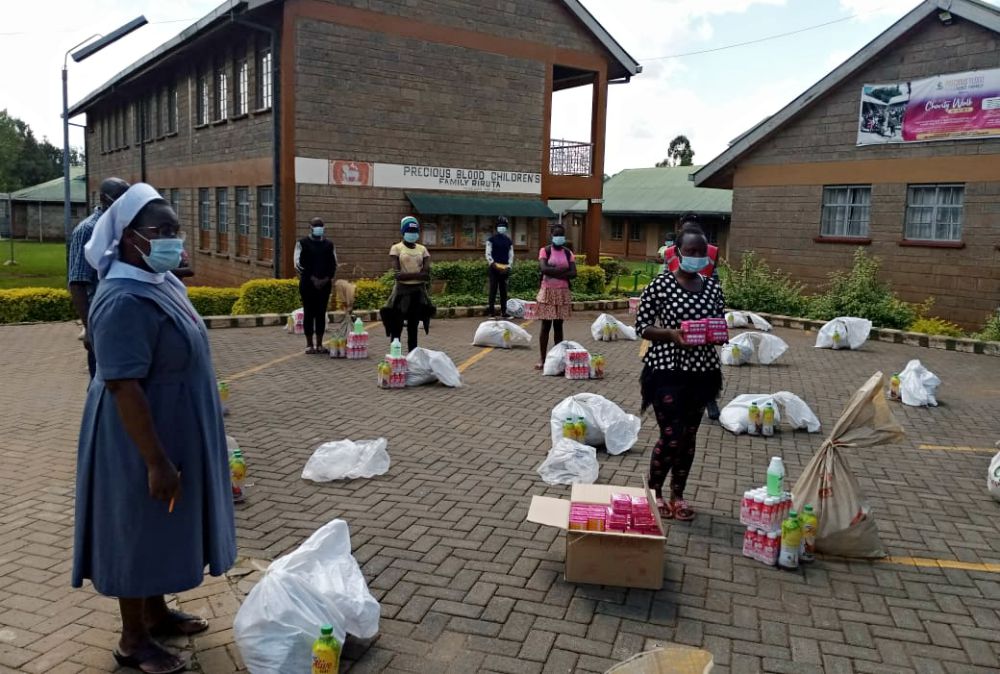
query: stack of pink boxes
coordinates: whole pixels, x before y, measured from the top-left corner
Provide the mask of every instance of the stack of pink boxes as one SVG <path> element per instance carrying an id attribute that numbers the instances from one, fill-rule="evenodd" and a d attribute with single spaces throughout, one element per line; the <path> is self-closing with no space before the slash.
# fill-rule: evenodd
<path id="1" fill-rule="evenodd" d="M 537 302 L 527 301 L 524 305 L 524 320 L 535 320 L 537 317 Z"/>
<path id="2" fill-rule="evenodd" d="M 724 318 L 709 318 L 681 322 L 681 331 L 686 344 L 692 345 L 723 344 L 728 342 L 729 337 L 728 328 Z"/>
<path id="3" fill-rule="evenodd" d="M 570 509 L 569 530 L 605 531 L 607 527 L 608 506 L 582 503 L 571 503 Z"/>
<path id="4" fill-rule="evenodd" d="M 636 297 L 630 297 L 628 301 L 628 313 L 631 315 L 635 315 L 637 314 L 640 298 Z"/>
<path id="5" fill-rule="evenodd" d="M 743 555 L 772 566 L 776 564 L 780 547 L 781 529 L 782 522 L 786 519 L 792 507 L 792 497 L 790 492 L 784 492 L 779 496 L 768 496 L 766 486 L 744 492 L 740 510 L 740 522 L 747 526 L 743 543 Z"/>
<path id="6" fill-rule="evenodd" d="M 389 367 L 389 389 L 400 389 L 405 388 L 408 371 L 408 362 L 406 357 L 394 357 L 388 354 L 385 359 Z"/>
<path id="7" fill-rule="evenodd" d="M 571 503 L 569 526 L 570 530 L 607 531 L 635 534 L 660 536 L 661 532 L 652 513 L 647 498 L 620 493 L 614 493 L 611 498 L 611 505 Z"/>
<path id="8" fill-rule="evenodd" d="M 366 359 L 369 357 L 368 348 L 369 336 L 367 332 L 357 333 L 352 332 L 348 336 L 346 346 L 346 351 L 345 355 L 347 359 Z"/>
<path id="9" fill-rule="evenodd" d="M 591 374 L 591 360 L 589 352 L 584 349 L 571 349 L 566 351 L 566 359 L 565 378 L 573 380 L 582 380 L 589 379 Z"/>

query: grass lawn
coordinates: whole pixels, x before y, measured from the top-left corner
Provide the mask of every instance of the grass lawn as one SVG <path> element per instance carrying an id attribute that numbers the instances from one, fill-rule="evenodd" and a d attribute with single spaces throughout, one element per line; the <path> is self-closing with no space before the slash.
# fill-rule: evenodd
<path id="1" fill-rule="evenodd" d="M 638 286 L 636 290 L 641 291 L 659 272 L 659 266 L 651 264 L 645 261 L 632 261 L 624 260 L 623 262 L 630 271 L 626 274 L 620 275 L 617 279 L 613 279 L 609 285 L 609 289 L 613 289 L 617 286 L 621 291 L 631 292 L 636 285 L 636 279 L 634 274 L 637 270 L 640 273 L 638 279 Z"/>
<path id="2" fill-rule="evenodd" d="M 15 240 L 14 245 L 14 255 L 17 265 L 2 264 L 11 258 L 10 239 L 0 240 L 0 289 L 27 287 L 43 287 L 66 288 L 65 243 L 44 243 Z"/>

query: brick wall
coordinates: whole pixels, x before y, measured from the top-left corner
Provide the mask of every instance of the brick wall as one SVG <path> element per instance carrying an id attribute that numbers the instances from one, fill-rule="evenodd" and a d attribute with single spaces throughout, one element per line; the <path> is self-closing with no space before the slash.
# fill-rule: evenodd
<path id="1" fill-rule="evenodd" d="M 65 241 L 64 207 L 62 203 L 14 202 L 12 212 L 13 238 L 38 241 L 41 233 L 42 240 L 51 241 Z M 84 204 L 73 204 L 71 211 L 71 231 L 88 213 Z"/>
<path id="2" fill-rule="evenodd" d="M 736 168 L 730 253 L 737 261 L 742 251 L 755 250 L 771 263 L 818 290 L 832 271 L 849 268 L 855 245 L 814 242 L 820 231 L 824 163 L 900 159 L 928 160 L 940 156 L 1000 154 L 1000 140 L 964 141 L 856 147 L 860 90 L 864 83 L 890 82 L 973 69 L 1000 67 L 997 34 L 958 18 L 953 26 L 945 26 L 933 17 L 920 24 L 908 36 L 790 122 L 741 161 Z M 905 300 L 918 302 L 935 297 L 934 313 L 971 328 L 981 325 L 986 315 L 1000 305 L 1000 224 L 1000 182 L 968 182 L 959 171 L 940 176 L 942 182 L 965 183 L 962 249 L 899 246 L 905 223 L 907 184 L 891 173 L 872 181 L 869 252 L 883 258 L 883 275 Z M 741 171 L 747 174 L 762 165 L 800 164 L 804 162 L 818 164 L 816 184 L 784 184 L 741 186 Z M 844 184 L 839 178 L 825 184 Z M 789 175 L 790 183 L 803 182 Z"/>

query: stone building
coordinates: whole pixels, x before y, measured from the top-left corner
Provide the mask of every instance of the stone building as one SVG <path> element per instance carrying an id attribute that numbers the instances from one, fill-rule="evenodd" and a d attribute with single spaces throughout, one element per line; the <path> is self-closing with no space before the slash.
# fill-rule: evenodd
<path id="1" fill-rule="evenodd" d="M 609 81 L 625 81 L 642 70 L 577 0 L 512 0 L 502 3 L 475 3 L 462 0 L 388 0 L 376 4 L 345 0 L 227 0 L 217 9 L 74 105 L 70 114 L 86 113 L 90 194 L 107 175 L 151 182 L 174 204 L 186 229 L 197 284 L 234 285 L 253 277 L 293 275 L 292 251 L 313 216 L 322 217 L 336 242 L 345 276 L 377 276 L 388 267 L 387 249 L 398 239 L 398 222 L 403 215 L 416 214 L 425 225 L 424 238 L 436 259 L 481 256 L 482 240 L 499 214 L 511 218 L 515 243 L 525 256 L 547 236 L 548 198 L 588 199 L 588 223 L 575 247 L 596 255 L 599 248 L 606 103 Z M 572 143 L 549 141 L 553 91 L 580 86 L 592 86 L 591 138 Z"/>
<path id="2" fill-rule="evenodd" d="M 38 241 L 65 241 L 64 190 L 65 180 L 61 177 L 10 193 L 8 201 L 0 207 L 0 224 L 4 225 L 2 230 L 6 235 L 5 210 L 9 208 L 11 230 L 14 238 Z M 86 177 L 84 167 L 70 167 L 71 229 L 87 215 L 86 190 Z"/>
<path id="3" fill-rule="evenodd" d="M 973 328 L 1000 305 L 1000 39 L 1000 9 L 976 0 L 927 0 L 796 99 L 733 142 L 727 150 L 694 174 L 698 186 L 734 189 L 729 251 L 738 258 L 741 251 L 753 250 L 778 267 L 815 288 L 823 285 L 830 272 L 847 268 L 858 245 L 883 259 L 883 274 L 904 299 L 918 303 L 934 297 L 933 313 Z"/>

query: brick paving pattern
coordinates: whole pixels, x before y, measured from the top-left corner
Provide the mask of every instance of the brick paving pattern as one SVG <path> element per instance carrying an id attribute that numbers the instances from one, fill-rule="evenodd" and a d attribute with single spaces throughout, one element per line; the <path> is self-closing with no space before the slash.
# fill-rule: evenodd
<path id="1" fill-rule="evenodd" d="M 212 330 L 217 370 L 232 381 L 228 428 L 245 450 L 254 487 L 236 512 L 241 560 L 234 571 L 174 600 L 213 619 L 211 633 L 175 645 L 193 653 L 192 669 L 210 673 L 238 671 L 242 665 L 231 631 L 232 615 L 268 561 L 293 549 L 319 526 L 337 516 L 349 522 L 355 554 L 382 609 L 381 638 L 349 671 L 492 672 L 598 672 L 642 650 L 671 642 L 707 648 L 716 656 L 716 672 L 996 672 L 1000 667 L 1000 576 L 974 566 L 1000 561 L 996 505 L 984 491 L 989 452 L 922 449 L 920 445 L 989 448 L 1000 435 L 996 406 L 1000 390 L 1000 363 L 995 358 L 871 342 L 860 352 L 815 351 L 812 332 L 777 330 L 792 348 L 775 367 L 726 368 L 726 394 L 789 390 L 803 397 L 829 429 L 851 393 L 876 370 L 897 371 L 915 357 L 943 378 L 939 409 L 895 408 L 909 435 L 902 444 L 846 453 L 873 505 L 882 537 L 896 563 L 820 560 L 800 574 L 776 571 L 741 557 L 737 499 L 745 488 L 763 482 L 768 456 L 781 453 L 794 480 L 824 436 L 785 432 L 772 440 L 732 436 L 715 425 L 702 426 L 688 496 L 699 514 L 693 524 L 669 524 L 664 588 L 659 592 L 566 584 L 562 579 L 564 544 L 557 531 L 524 522 L 531 494 L 567 496 L 568 487 L 547 487 L 534 472 L 549 448 L 548 412 L 564 395 L 595 391 L 636 412 L 638 402 L 636 344 L 593 344 L 588 329 L 594 314 L 579 314 L 568 326 L 566 335 L 608 356 L 608 379 L 598 382 L 571 382 L 534 373 L 535 350 L 493 351 L 467 369 L 463 389 L 432 387 L 391 393 L 375 389 L 374 361 L 351 362 L 301 355 L 302 341 L 276 328 Z M 72 324 L 0 327 L 0 664 L 0 670 L 67 674 L 114 671 L 111 653 L 118 627 L 116 602 L 70 586 L 75 448 L 86 379 L 85 360 Z M 299 479 L 306 458 L 324 440 L 387 436 L 393 465 L 385 477 L 315 485 Z M 637 447 L 621 456 L 600 455 L 600 483 L 639 484 L 655 434 L 655 421 L 647 415 Z M 444 350 L 459 364 L 480 351 L 469 344 L 478 320 L 436 321 L 423 345 Z M 919 566 L 928 559 L 967 563 L 955 565 Z M 376 353 L 386 341 L 373 330 Z"/>

